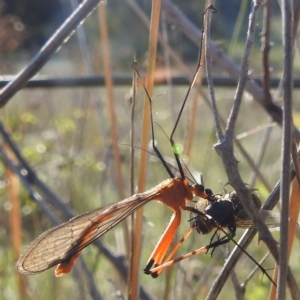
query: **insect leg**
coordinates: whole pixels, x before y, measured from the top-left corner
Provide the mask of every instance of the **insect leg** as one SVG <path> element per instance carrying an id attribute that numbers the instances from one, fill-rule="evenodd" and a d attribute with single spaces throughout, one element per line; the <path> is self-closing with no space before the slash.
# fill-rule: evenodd
<path id="1" fill-rule="evenodd" d="M 173 249 L 166 259 L 165 260 L 163 265 L 168 262 L 172 259 L 176 252 L 183 243 L 188 237 L 195 228 L 195 226 L 191 226 L 185 234 Z M 156 272 L 150 271 L 152 277 L 158 277 L 158 276 L 162 271 L 164 269 L 162 269 Z"/>
<path id="2" fill-rule="evenodd" d="M 171 218 L 171 220 L 168 226 L 165 231 L 161 237 L 154 250 L 144 270 L 145 275 L 146 274 L 151 274 L 150 270 L 154 264 L 156 268 L 156 266 L 160 265 L 167 251 L 170 246 L 181 220 L 181 212 L 179 208 L 175 209 L 175 207 L 173 210 L 174 212 Z M 154 276 L 152 277 L 156 277 L 158 276 Z"/>
<path id="3" fill-rule="evenodd" d="M 206 252 L 207 250 L 207 246 L 205 246 L 188 253 L 180 257 L 173 260 L 167 262 L 159 266 L 155 267 L 151 270 L 151 273 L 156 273 L 160 271 L 160 272 L 164 269 L 173 265 L 178 262 L 200 253 Z"/>
<path id="4" fill-rule="evenodd" d="M 229 233 L 226 233 L 226 232 L 222 230 L 226 235 L 220 239 L 215 242 L 211 243 L 205 247 L 207 247 L 207 249 L 209 249 L 213 248 L 211 255 L 215 249 L 215 248 L 219 246 L 227 243 L 234 238 L 234 237 L 236 233 L 236 228 L 234 227 L 230 227 L 229 229 Z M 218 230 L 221 230 L 221 228 L 217 229 L 217 230 L 214 235 L 215 235 Z"/>

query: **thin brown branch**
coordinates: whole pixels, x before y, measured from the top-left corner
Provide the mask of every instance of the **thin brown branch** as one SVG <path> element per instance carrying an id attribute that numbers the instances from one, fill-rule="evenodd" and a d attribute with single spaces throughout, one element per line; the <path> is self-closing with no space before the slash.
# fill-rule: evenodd
<path id="1" fill-rule="evenodd" d="M 245 290 L 244 286 L 242 286 L 239 282 L 236 274 L 234 270 L 231 273 L 231 280 L 233 284 L 235 292 L 235 296 L 236 300 L 244 300 L 245 298 L 244 293 L 245 295 Z"/>
<path id="2" fill-rule="evenodd" d="M 210 97 L 215 126 L 218 140 L 222 140 L 223 138 L 223 134 L 218 110 L 214 90 L 212 78 L 212 62 L 210 42 L 210 35 L 211 19 L 212 11 L 208 10 L 205 21 L 205 41 L 204 39 L 205 45 L 205 52 L 206 70 L 208 86 Z"/>
<path id="3" fill-rule="evenodd" d="M 17 77 L 3 88 L 0 93 L 0 107 L 5 106 L 10 99 L 38 72 L 65 42 L 79 25 L 85 20 L 94 9 L 99 4 L 100 0 L 90 0 L 88 1 L 84 1 L 71 15 L 52 36 L 43 47 L 39 52 L 32 60 L 17 76 Z"/>
<path id="4" fill-rule="evenodd" d="M 255 167 L 255 163 L 239 141 L 237 139 L 235 142 L 245 159 L 247 161 L 251 168 L 255 169 L 256 175 L 260 179 L 262 183 L 268 190 L 272 190 L 271 189 L 269 184 L 261 172 Z M 187 77 L 191 84 L 192 80 L 193 80 L 189 70 L 178 56 L 170 46 L 166 44 L 161 36 L 158 36 L 159 40 L 163 47 L 167 47 L 171 57 L 175 61 L 177 65 Z M 127 2 L 141 20 L 146 27 L 149 28 L 149 21 L 146 16 L 142 11 L 136 4 L 136 3 L 131 0 L 126 0 Z M 211 103 L 206 95 L 198 85 L 195 86 L 205 102 L 211 109 Z M 225 119 L 220 116 L 220 120 L 223 127 L 226 124 Z M 210 46 L 213 45 L 211 41 Z M 200 72 L 202 69 L 200 67 Z M 198 42 L 199 45 L 199 39 Z"/>
<path id="5" fill-rule="evenodd" d="M 248 76 L 248 62 L 253 42 L 256 23 L 256 14 L 259 6 L 254 3 L 249 20 L 249 26 L 241 71 L 241 74 L 233 106 L 229 118 L 225 139 L 221 140 L 215 147 L 216 151 L 220 154 L 228 176 L 230 184 L 232 185 L 239 195 L 239 191 L 241 192 L 240 196 L 245 209 L 250 217 L 253 218 L 254 223 L 262 236 L 274 246 L 274 244 L 266 226 L 258 215 L 250 198 L 250 195 L 238 171 L 238 165 L 233 153 L 233 144 L 234 130 L 240 107 L 245 86 Z"/>
<path id="6" fill-rule="evenodd" d="M 262 73 L 262 87 L 265 94 L 265 100 L 266 104 L 272 105 L 272 97 L 270 91 L 270 74 L 269 57 L 269 53 L 271 48 L 270 37 L 270 29 L 272 9 L 272 1 L 270 0 L 266 0 L 263 7 L 264 15 L 264 21 L 262 35 L 262 46 L 261 51 L 263 52 L 262 57 L 262 64 L 263 68 Z"/>
<path id="7" fill-rule="evenodd" d="M 298 0 L 294 2 L 296 2 L 294 13 L 293 31 L 293 38 L 294 40 L 293 45 L 295 42 L 295 40 L 297 36 L 299 26 L 300 18 L 300 1 Z"/>
<path id="8" fill-rule="evenodd" d="M 11 203 L 11 209 L 9 213 L 10 229 L 10 233 L 11 241 L 13 248 L 14 259 L 17 260 L 20 254 L 21 246 L 22 221 L 21 217 L 20 200 L 20 181 L 17 175 L 8 167 L 6 167 L 5 172 L 6 192 L 8 201 Z M 17 274 L 18 286 L 20 296 L 26 294 L 26 285 L 25 278 L 21 274 Z M 15 163 L 16 161 L 15 157 L 9 147 L 9 146 L 4 143 L 3 148 L 8 157 L 11 161 Z"/>
<path id="9" fill-rule="evenodd" d="M 256 1 L 254 1 L 249 19 L 249 24 L 244 55 L 242 62 L 240 78 L 239 80 L 235 99 L 230 116 L 224 140 L 219 141 L 215 148 L 221 157 L 227 173 L 229 181 L 239 196 L 243 204 L 245 210 L 252 220 L 259 233 L 259 239 L 265 242 L 276 261 L 278 262 L 279 257 L 277 243 L 273 238 L 270 232 L 256 211 L 254 204 L 251 200 L 250 194 L 241 177 L 238 171 L 238 164 L 234 156 L 233 149 L 233 141 L 235 124 L 237 119 L 242 97 L 248 76 L 248 62 L 253 42 L 256 23 L 256 15 L 259 5 Z M 295 285 L 295 281 L 289 270 L 288 281 L 291 292 Z M 213 299 L 212 297 L 207 299 Z"/>
<path id="10" fill-rule="evenodd" d="M 297 153 L 297 145 L 295 139 L 293 139 L 292 148 L 292 160 L 293 162 L 296 175 L 296 177 L 300 185 L 300 164 L 299 159 Z"/>
<path id="11" fill-rule="evenodd" d="M 197 44 L 201 35 L 200 31 L 182 12 L 182 11 L 169 0 L 162 0 L 162 8 L 166 13 L 166 17 L 169 22 L 174 25 L 178 29 L 182 31 L 191 41 Z M 266 111 L 271 117 L 276 122 L 281 125 L 282 123 L 282 110 L 280 107 L 273 103 L 270 106 L 265 100 L 265 96 L 262 88 L 257 85 L 253 80 L 248 80 L 245 87 L 246 91 L 250 93 L 254 98 Z M 240 69 L 224 52 L 220 50 L 218 46 L 211 41 L 210 46 L 211 55 L 215 63 L 223 70 L 228 73 L 231 78 L 238 81 L 240 73 Z M 299 134 L 298 129 L 296 129 L 297 138 Z"/>
<path id="12" fill-rule="evenodd" d="M 219 273 L 212 286 L 211 287 L 206 299 L 207 300 L 212 300 L 217 298 L 229 276 L 232 269 L 234 268 L 242 254 L 242 252 L 239 247 L 235 247 L 226 261 L 222 269 Z M 271 210 L 273 209 L 279 200 L 280 194 L 280 180 L 275 186 L 268 198 L 262 207 L 262 209 Z M 251 229 L 246 231 L 240 239 L 238 243 L 243 249 L 246 249 L 252 241 L 257 232 L 256 230 Z M 291 178 L 293 179 L 295 176 L 295 172 L 291 163 Z M 297 293 L 297 286 L 295 291 L 293 299 L 297 299 L 297 295 L 299 298 L 299 293 Z M 300 150 L 298 153 L 298 158 L 300 155 Z"/>
<path id="13" fill-rule="evenodd" d="M 232 143 L 234 134 L 235 127 L 240 108 L 242 101 L 242 99 L 248 78 L 249 62 L 251 51 L 254 40 L 254 36 L 256 24 L 256 14 L 259 7 L 259 4 L 254 4 L 249 19 L 249 24 L 246 42 L 241 68 L 240 77 L 239 79 L 235 97 L 231 112 L 229 118 L 226 130 L 226 135 L 228 139 L 230 144 Z"/>
<path id="14" fill-rule="evenodd" d="M 134 145 L 135 133 L 134 129 L 135 111 L 136 98 L 137 88 L 137 74 L 133 68 L 132 90 L 131 103 L 130 126 L 130 194 L 134 195 L 135 191 L 135 187 L 134 164 L 134 149 L 135 151 Z M 131 222 L 130 237 L 130 265 L 128 279 L 128 299 L 130 299 L 132 294 L 135 294 L 135 292 L 132 292 L 132 286 L 131 282 L 134 280 L 130 279 L 133 277 L 131 270 L 133 270 L 137 267 L 132 267 L 135 262 L 133 258 L 133 252 L 135 236 L 134 228 L 135 220 L 135 213 L 133 213 L 130 218 Z M 134 65 L 136 62 L 134 58 Z"/>
<path id="15" fill-rule="evenodd" d="M 290 161 L 292 145 L 292 128 L 293 124 L 292 111 L 292 88 L 293 90 L 292 82 L 293 78 L 292 74 L 293 70 L 293 30 L 292 26 L 293 14 L 292 4 L 290 1 L 282 0 L 282 7 L 283 33 L 284 62 L 283 79 L 283 125 L 282 146 L 281 185 L 281 203 L 280 244 L 278 265 L 279 271 L 277 293 L 277 299 L 286 299 L 286 285 L 288 269 L 288 246 L 289 224 L 289 205 L 290 183 Z"/>

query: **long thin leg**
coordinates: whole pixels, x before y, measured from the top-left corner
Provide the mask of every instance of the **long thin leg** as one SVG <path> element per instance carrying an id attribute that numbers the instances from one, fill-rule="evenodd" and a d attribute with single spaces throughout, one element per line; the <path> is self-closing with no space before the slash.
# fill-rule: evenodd
<path id="1" fill-rule="evenodd" d="M 225 236 L 224 236 L 222 241 L 217 246 L 217 242 L 211 244 L 188 253 L 176 259 L 168 261 L 169 257 L 176 252 L 176 251 L 182 243 L 186 238 L 184 239 L 185 236 L 187 237 L 190 233 L 191 232 L 193 227 L 192 226 L 179 243 L 172 252 L 167 258 L 165 263 L 152 269 L 150 272 L 152 274 L 160 274 L 162 271 L 164 269 L 171 266 L 180 261 L 201 253 L 206 252 L 211 248 L 215 248 L 219 245 L 227 243 L 231 240 L 238 247 L 249 257 L 266 276 L 274 285 L 276 288 L 276 284 L 271 277 L 270 277 L 265 268 L 262 267 L 252 256 L 248 254 L 248 252 L 244 249 L 233 239 L 232 232 L 228 233 L 221 228 L 219 229 L 227 235 Z"/>
<path id="2" fill-rule="evenodd" d="M 165 262 L 167 262 L 171 260 L 179 248 L 188 237 L 195 228 L 195 226 L 191 226 L 187 231 L 185 234 L 173 249 L 165 260 Z M 199 211 L 194 209 L 195 208 L 187 206 L 181 209 L 185 210 L 190 211 L 194 213 L 201 214 L 203 213 Z M 157 277 L 160 273 L 162 272 L 157 272 Z"/>
<path id="3" fill-rule="evenodd" d="M 235 235 L 236 231 L 235 227 L 231 228 L 230 229 L 229 233 L 222 229 L 224 228 L 220 227 L 218 227 L 213 236 L 214 237 L 219 230 L 220 230 L 226 235 L 219 239 L 215 242 L 210 242 L 210 244 L 206 247 L 208 248 L 207 253 L 209 249 L 213 248 L 210 255 L 212 256 L 213 253 L 215 249 L 219 246 L 227 243 L 233 239 Z M 212 241 L 213 238 L 210 240 Z"/>
<path id="4" fill-rule="evenodd" d="M 226 235 L 222 238 L 219 240 L 204 247 L 202 247 L 198 249 L 188 253 L 176 259 L 169 261 L 167 260 L 172 258 L 176 251 L 182 243 L 178 246 L 178 244 L 166 260 L 165 263 L 159 266 L 155 266 L 149 273 L 154 277 L 155 276 L 156 277 L 161 273 L 164 268 L 169 267 L 178 262 L 185 259 L 203 252 L 207 252 L 210 248 L 215 248 L 220 245 L 227 243 L 231 240 L 232 240 L 235 235 L 235 230 L 234 228 L 228 233 L 227 233 L 222 230 Z M 192 230 L 190 230 L 186 233 L 185 237 L 186 236 L 188 232 L 188 236 Z"/>
<path id="5" fill-rule="evenodd" d="M 203 26 L 202 28 L 200 45 L 198 61 L 195 73 L 194 74 L 192 82 L 189 87 L 179 113 L 170 137 L 170 142 L 172 146 L 172 149 L 175 149 L 174 134 L 177 128 L 180 119 L 184 108 L 190 93 L 196 81 L 201 65 L 202 48 L 204 37 L 204 19 L 206 12 L 210 9 L 214 12 L 216 12 L 216 10 L 211 4 L 210 6 L 206 8 L 202 15 L 202 22 Z M 175 158 L 182 178 L 184 178 L 184 173 L 180 160 L 178 153 L 177 154 L 175 150 L 174 152 Z"/>
<path id="6" fill-rule="evenodd" d="M 146 274 L 150 274 L 154 277 L 157 277 L 150 270 L 154 264 L 156 266 L 160 265 L 167 251 L 170 246 L 181 220 L 181 212 L 180 208 L 176 208 L 178 209 L 174 209 L 174 212 L 171 218 L 171 220 L 168 226 L 165 231 L 161 237 L 154 250 L 144 270 L 145 275 Z"/>
<path id="7" fill-rule="evenodd" d="M 167 262 L 171 260 L 179 248 L 188 237 L 195 228 L 194 226 L 193 226 L 188 229 L 188 230 L 182 238 L 177 244 L 165 260 L 165 262 Z M 158 271 L 154 273 L 152 273 L 152 277 L 155 273 L 157 275 L 156 277 L 163 271 L 161 270 L 159 271 Z"/>
<path id="8" fill-rule="evenodd" d="M 167 262 L 161 265 L 154 268 L 150 271 L 150 274 L 157 273 L 159 270 L 160 272 L 164 269 L 171 266 L 176 263 L 180 261 L 188 258 L 192 256 L 196 255 L 200 253 L 205 252 L 208 250 L 207 246 L 205 246 L 193 251 L 186 254 L 178 258 Z"/>
<path id="9" fill-rule="evenodd" d="M 156 147 L 155 142 L 154 130 L 153 121 L 152 102 L 152 100 L 147 90 L 143 84 L 143 88 L 146 94 L 149 101 L 150 109 L 150 121 L 152 140 L 152 145 L 153 149 L 158 157 L 171 178 L 173 178 L 175 177 L 168 165 L 166 161 L 164 159 L 158 148 Z M 140 78 L 142 78 L 141 77 L 138 70 L 135 66 L 136 65 L 132 65 L 132 67 Z"/>

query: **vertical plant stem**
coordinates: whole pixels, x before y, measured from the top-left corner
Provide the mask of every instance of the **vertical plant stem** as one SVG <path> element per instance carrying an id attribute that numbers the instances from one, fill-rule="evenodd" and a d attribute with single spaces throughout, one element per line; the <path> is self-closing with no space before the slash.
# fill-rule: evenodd
<path id="1" fill-rule="evenodd" d="M 149 39 L 148 60 L 147 77 L 145 86 L 151 98 L 153 92 L 154 74 L 156 58 L 157 45 L 159 25 L 160 16 L 161 0 L 153 0 L 152 7 Z M 131 283 L 132 287 L 132 293 L 129 299 L 133 300 L 138 298 L 139 274 L 139 265 L 141 248 L 143 221 L 143 209 L 139 209 L 136 215 L 135 234 L 135 238 L 133 252 L 134 263 L 132 267 L 133 278 Z M 147 149 L 150 131 L 150 107 L 147 95 L 145 95 L 144 102 L 143 120 L 142 139 L 140 149 Z M 138 188 L 138 192 L 145 191 L 147 167 L 147 159 L 148 153 L 145 151 L 141 151 L 139 169 Z"/>
<path id="2" fill-rule="evenodd" d="M 271 0 L 266 0 L 263 7 L 264 16 L 264 20 L 262 34 L 262 44 L 261 48 L 262 54 L 262 64 L 263 68 L 262 73 L 262 85 L 265 95 L 265 101 L 271 104 L 272 102 L 272 97 L 270 91 L 270 73 L 269 58 L 269 54 L 271 46 L 270 39 L 270 32 L 271 28 L 270 27 L 271 23 L 272 9 Z M 267 144 L 269 140 L 270 135 L 272 128 L 268 128 L 265 133 L 260 146 L 256 163 L 257 167 L 259 167 L 266 149 Z M 255 180 L 256 174 L 253 170 L 249 182 L 250 187 L 253 187 Z M 268 189 L 269 193 L 272 190 Z"/>
<path id="3" fill-rule="evenodd" d="M 272 102 L 272 97 L 270 93 L 270 73 L 269 54 L 271 47 L 270 39 L 271 29 L 271 23 L 272 5 L 271 0 L 268 0 L 264 5 L 264 22 L 262 34 L 262 45 L 261 49 L 262 53 L 262 64 L 263 68 L 262 73 L 262 85 L 265 96 L 265 101 L 266 101 L 271 104 Z"/>
<path id="4" fill-rule="evenodd" d="M 133 69 L 132 92 L 131 112 L 130 125 L 130 194 L 134 195 L 134 184 L 135 180 L 134 171 L 134 137 L 135 135 L 134 130 L 135 108 L 136 99 L 137 83 L 137 75 L 135 70 Z M 131 218 L 130 242 L 131 249 L 130 247 L 130 264 L 128 280 L 128 293 L 129 297 L 127 298 L 131 298 L 132 290 L 132 282 L 135 280 L 131 278 L 135 274 L 131 271 L 135 268 L 133 267 L 134 263 L 133 250 L 134 247 L 135 233 L 134 229 L 136 213 L 132 213 Z"/>
<path id="5" fill-rule="evenodd" d="M 300 188 L 298 180 L 295 176 L 292 181 L 291 187 L 290 202 L 289 207 L 290 205 L 289 224 L 288 246 L 288 262 L 290 257 L 292 249 L 294 239 L 296 235 L 296 232 L 298 224 L 298 218 L 300 210 L 300 201 L 299 203 Z M 268 297 L 269 300 L 276 299 L 277 299 L 276 294 L 276 289 L 273 285 L 270 290 L 269 299 Z M 276 267 L 273 274 L 273 280 L 277 281 L 278 277 L 278 266 L 276 266 Z"/>
<path id="6" fill-rule="evenodd" d="M 117 122 L 116 118 L 115 103 L 113 89 L 113 83 L 112 79 L 109 49 L 109 40 L 107 27 L 106 12 L 106 2 L 101 2 L 98 8 L 100 26 L 100 30 L 102 38 L 102 55 L 105 79 L 107 94 L 111 125 L 111 135 L 113 155 L 117 181 L 119 198 L 124 199 L 125 198 L 124 189 L 124 185 L 122 176 L 121 171 L 121 164 L 120 153 L 118 143 Z M 129 236 L 127 224 L 126 220 L 122 222 L 126 247 L 127 251 L 129 250 Z"/>
<path id="7" fill-rule="evenodd" d="M 20 254 L 21 242 L 21 213 L 20 209 L 19 188 L 19 178 L 10 168 L 6 166 L 5 171 L 6 187 L 7 193 L 7 197 L 11 205 L 10 214 L 9 216 L 10 220 L 10 228 L 13 250 L 14 254 L 14 258 L 16 261 Z M 19 295 L 25 295 L 26 293 L 24 277 L 18 273 L 17 275 L 18 279 L 18 283 Z M 15 162 L 16 159 L 12 152 L 7 144 L 4 144 L 4 149 L 11 160 Z"/>
<path id="8" fill-rule="evenodd" d="M 282 0 L 283 39 L 284 55 L 283 86 L 283 96 L 284 100 L 283 111 L 283 124 L 282 147 L 281 183 L 281 192 L 280 194 L 281 210 L 280 239 L 279 258 L 279 271 L 277 291 L 277 299 L 286 299 L 286 287 L 288 267 L 288 244 L 289 222 L 289 204 L 290 182 L 290 163 L 292 140 L 292 89 L 293 75 L 292 77 L 293 53 L 293 18 L 292 1 L 288 0 Z"/>

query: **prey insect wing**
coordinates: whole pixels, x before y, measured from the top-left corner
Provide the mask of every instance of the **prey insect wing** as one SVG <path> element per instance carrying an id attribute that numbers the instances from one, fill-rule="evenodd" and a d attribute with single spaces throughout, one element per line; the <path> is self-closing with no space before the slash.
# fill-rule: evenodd
<path id="1" fill-rule="evenodd" d="M 269 210 L 265 210 L 263 209 L 259 211 L 259 212 L 265 224 L 270 228 L 274 228 L 279 227 L 280 223 L 280 214 L 276 212 Z M 235 223 L 237 228 L 255 228 L 254 223 L 253 225 L 253 220 L 248 217 L 248 216 L 245 211 L 240 211 L 238 214 L 238 219 L 237 217 Z"/>
<path id="2" fill-rule="evenodd" d="M 196 222 L 196 228 L 199 233 L 205 234 L 211 231 L 218 225 L 222 227 L 228 227 L 228 226 L 240 228 L 255 228 L 253 221 L 248 215 L 245 210 L 235 191 L 227 194 L 223 197 L 222 195 L 213 195 L 206 199 L 200 199 L 195 205 L 195 209 L 204 213 L 205 214 L 193 214 L 191 220 Z M 278 227 L 280 224 L 280 214 L 270 210 L 261 209 L 259 213 L 266 225 L 271 228 Z M 255 204 L 258 209 L 261 207 L 260 198 L 253 192 L 250 197 L 255 200 Z"/>

